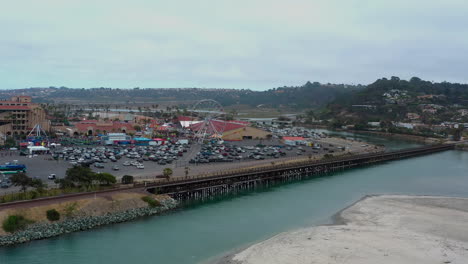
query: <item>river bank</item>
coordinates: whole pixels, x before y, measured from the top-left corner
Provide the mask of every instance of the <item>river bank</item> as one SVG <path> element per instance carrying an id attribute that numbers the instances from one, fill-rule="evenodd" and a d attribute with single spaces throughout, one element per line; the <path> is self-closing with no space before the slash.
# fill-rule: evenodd
<path id="1" fill-rule="evenodd" d="M 440 143 L 445 140 L 444 139 L 428 137 L 420 136 L 416 135 L 404 134 L 393 133 L 377 131 L 357 130 L 350 130 L 338 129 L 335 131 L 340 131 L 352 133 L 357 133 L 361 134 L 374 135 L 378 136 L 391 138 L 396 139 L 411 141 L 427 144 L 435 144 Z"/>
<path id="2" fill-rule="evenodd" d="M 221 264 L 300 263 L 403 263 L 464 263 L 468 257 L 468 233 L 464 232 L 468 229 L 468 198 L 457 198 L 422 196 L 392 196 L 384 195 L 366 197 L 353 205 L 343 210 L 336 215 L 334 225 L 318 226 L 280 234 L 221 260 L 217 263 Z"/>
<path id="3" fill-rule="evenodd" d="M 330 130 L 333 131 L 354 133 L 366 135 L 372 135 L 402 140 L 412 141 L 420 143 L 429 144 L 434 144 L 439 143 L 445 139 L 428 137 L 406 134 L 392 133 L 379 131 L 359 130 L 347 129 L 335 128 Z M 330 127 L 323 125 L 301 125 L 307 128 L 318 129 L 324 129 L 328 130 Z"/>
<path id="4" fill-rule="evenodd" d="M 0 223 L 3 223 L 10 216 L 20 216 L 27 220 L 31 223 L 24 228 L 13 233 L 7 233 L 4 229 L 0 229 L 0 246 L 9 246 L 26 242 L 53 237 L 68 233 L 86 230 L 106 225 L 125 222 L 143 217 L 158 214 L 173 209 L 177 206 L 177 202 L 168 196 L 161 196 L 148 195 L 140 193 L 123 192 L 107 196 L 83 199 L 78 199 L 71 201 L 46 203 L 28 207 L 14 208 L 4 209 L 0 211 Z M 56 210 L 59 214 L 61 219 L 57 221 L 50 221 L 47 216 L 48 210 Z M 141 198 L 148 198 L 156 203 L 151 205 Z"/>
<path id="5" fill-rule="evenodd" d="M 458 144 L 456 147 L 457 150 L 468 151 L 468 143 L 464 143 L 466 144 Z"/>

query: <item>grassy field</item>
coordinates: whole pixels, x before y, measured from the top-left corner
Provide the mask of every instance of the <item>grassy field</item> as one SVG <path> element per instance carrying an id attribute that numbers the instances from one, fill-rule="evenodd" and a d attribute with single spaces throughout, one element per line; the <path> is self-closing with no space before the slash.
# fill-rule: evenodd
<path id="1" fill-rule="evenodd" d="M 302 112 L 295 110 L 290 109 L 274 108 L 260 108 L 252 107 L 244 105 L 237 105 L 233 106 L 229 106 L 224 109 L 228 113 L 235 111 L 237 112 L 237 117 L 240 118 L 271 118 L 278 117 L 282 115 L 293 114 L 299 114 Z"/>

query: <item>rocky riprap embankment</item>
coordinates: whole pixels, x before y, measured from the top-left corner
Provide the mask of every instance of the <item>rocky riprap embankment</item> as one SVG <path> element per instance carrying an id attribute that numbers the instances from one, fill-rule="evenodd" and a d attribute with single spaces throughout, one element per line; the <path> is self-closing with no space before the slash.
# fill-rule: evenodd
<path id="1" fill-rule="evenodd" d="M 177 202 L 172 199 L 166 199 L 161 202 L 161 206 L 152 208 L 150 207 L 136 208 L 120 212 L 110 213 L 100 216 L 92 216 L 73 218 L 58 222 L 33 224 L 29 226 L 24 230 L 4 236 L 0 236 L 0 246 L 8 246 L 31 241 L 48 238 L 67 233 L 86 230 L 105 225 L 119 223 L 129 221 L 141 217 L 153 215 L 175 208 L 177 206 Z"/>

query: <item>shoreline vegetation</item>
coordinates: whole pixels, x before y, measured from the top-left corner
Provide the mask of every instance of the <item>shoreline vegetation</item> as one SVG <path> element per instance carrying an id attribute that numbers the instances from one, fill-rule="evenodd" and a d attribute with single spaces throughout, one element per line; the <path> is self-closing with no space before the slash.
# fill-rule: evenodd
<path id="1" fill-rule="evenodd" d="M 453 143 L 457 142 L 452 142 L 445 139 L 428 137 L 415 135 L 395 133 L 383 132 L 376 131 L 356 130 L 335 130 L 337 131 L 341 131 L 361 134 L 374 135 L 391 138 L 404 140 L 416 142 L 426 144 L 434 144 Z M 457 150 L 468 151 L 468 143 L 457 143 L 455 148 Z"/>
<path id="2" fill-rule="evenodd" d="M 316 226 L 283 233 L 234 253 L 226 256 L 214 263 L 221 264 L 248 264 L 279 263 L 283 264 L 294 263 L 347 263 L 351 264 L 380 263 L 384 264 L 397 263 L 405 264 L 416 263 L 464 263 L 468 257 L 468 233 L 464 232 L 468 227 L 468 198 L 425 196 L 381 195 L 377 196 L 367 196 L 337 213 L 333 218 L 334 223 L 330 225 Z"/>
<path id="3" fill-rule="evenodd" d="M 362 134 L 375 135 L 381 136 L 412 141 L 429 144 L 442 143 L 444 140 L 440 138 L 427 137 L 429 136 L 416 135 L 401 133 L 393 133 L 380 131 L 360 130 L 347 129 L 331 128 L 326 125 L 301 124 L 300 125 L 308 128 L 323 129 L 327 129 L 332 131 L 345 132 Z"/>
<path id="4" fill-rule="evenodd" d="M 375 135 L 393 138 L 406 140 L 429 144 L 443 143 L 444 141 L 443 139 L 437 138 L 428 137 L 416 135 L 407 134 L 395 133 L 384 132 L 378 131 L 356 130 L 338 130 L 353 133 L 367 134 L 371 135 Z"/>
<path id="5" fill-rule="evenodd" d="M 49 203 L 27 208 L 13 208 L 0 211 L 0 221 L 4 227 L 0 232 L 0 246 L 11 246 L 35 240 L 44 239 L 74 232 L 87 230 L 106 225 L 126 222 L 147 216 L 159 214 L 176 208 L 178 204 L 176 201 L 168 196 L 160 195 L 146 195 L 142 193 L 130 193 L 124 193 L 114 194 L 110 196 L 82 199 L 58 203 Z M 5 232 L 5 227 L 8 227 L 9 232 Z M 17 223 L 18 219 L 22 221 Z"/>

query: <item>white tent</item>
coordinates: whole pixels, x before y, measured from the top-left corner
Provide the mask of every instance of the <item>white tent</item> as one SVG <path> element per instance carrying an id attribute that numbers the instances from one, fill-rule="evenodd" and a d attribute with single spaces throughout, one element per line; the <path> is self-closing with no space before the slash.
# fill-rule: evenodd
<path id="1" fill-rule="evenodd" d="M 196 124 L 202 122 L 200 121 L 180 121 L 181 126 L 184 128 L 190 127 L 192 124 Z"/>
<path id="2" fill-rule="evenodd" d="M 27 148 L 30 154 L 34 154 L 34 152 L 43 151 L 47 151 L 50 149 L 43 146 L 28 146 Z"/>

